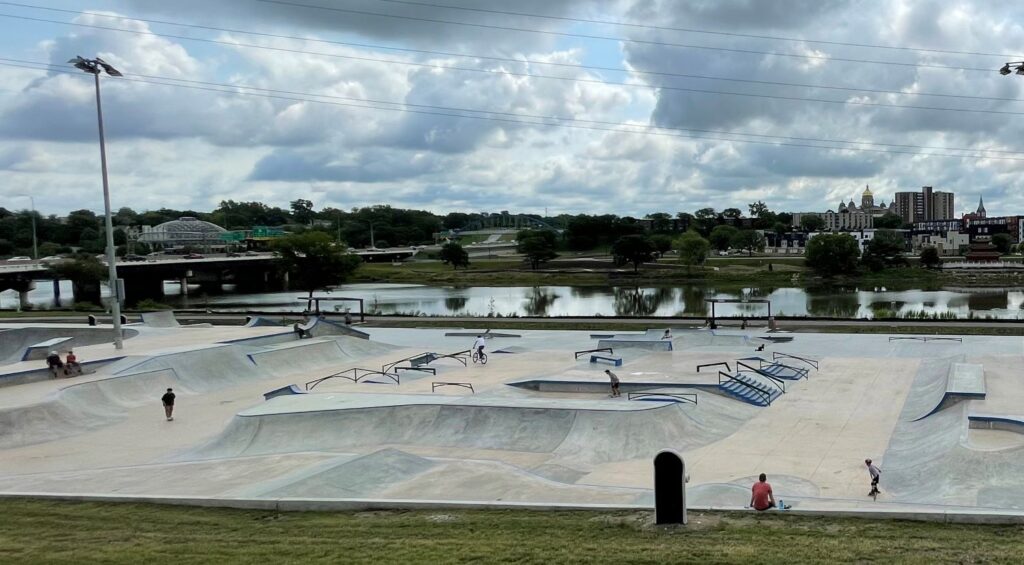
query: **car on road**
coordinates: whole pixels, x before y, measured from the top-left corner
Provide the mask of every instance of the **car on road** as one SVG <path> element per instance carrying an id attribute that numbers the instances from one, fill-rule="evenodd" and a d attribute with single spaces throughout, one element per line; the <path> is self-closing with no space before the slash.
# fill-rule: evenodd
<path id="1" fill-rule="evenodd" d="M 250 257 L 255 256 L 259 256 L 259 253 L 252 251 L 247 251 L 245 254 L 245 256 L 249 256 Z"/>
<path id="2" fill-rule="evenodd" d="M 33 260 L 29 257 L 25 256 L 15 256 L 8 259 L 6 260 L 10 262 L 17 261 L 29 261 Z"/>
<path id="3" fill-rule="evenodd" d="M 190 253 L 185 255 L 184 254 L 184 259 L 189 260 L 200 259 L 204 259 L 205 257 L 204 255 L 197 253 Z"/>
<path id="4" fill-rule="evenodd" d="M 226 257 L 232 258 L 233 257 L 238 257 L 242 256 L 238 253 L 236 252 L 227 252 L 226 255 Z"/>
<path id="5" fill-rule="evenodd" d="M 126 254 L 122 259 L 128 262 L 141 262 L 146 261 L 146 258 L 143 256 L 135 254 Z"/>

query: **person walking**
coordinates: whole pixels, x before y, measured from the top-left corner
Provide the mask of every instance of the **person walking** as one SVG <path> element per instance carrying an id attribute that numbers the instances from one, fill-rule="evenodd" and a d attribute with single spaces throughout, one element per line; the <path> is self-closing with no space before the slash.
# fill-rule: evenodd
<path id="1" fill-rule="evenodd" d="M 165 394 L 161 397 L 162 403 L 164 407 L 166 419 L 168 421 L 173 421 L 173 412 L 176 395 L 174 393 L 172 388 L 167 388 Z"/>
<path id="2" fill-rule="evenodd" d="M 620 385 L 620 381 L 616 374 L 610 370 L 606 369 L 604 372 L 607 374 L 610 380 L 611 390 L 611 397 L 617 397 L 621 396 L 619 389 Z"/>
<path id="3" fill-rule="evenodd" d="M 871 479 L 871 490 L 868 496 L 875 498 L 882 492 L 878 488 L 881 470 L 874 464 L 870 458 L 865 460 L 866 465 Z"/>

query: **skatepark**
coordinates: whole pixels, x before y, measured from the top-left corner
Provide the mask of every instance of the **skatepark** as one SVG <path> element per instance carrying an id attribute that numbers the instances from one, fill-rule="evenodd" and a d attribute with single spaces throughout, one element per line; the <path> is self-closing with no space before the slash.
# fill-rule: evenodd
<path id="1" fill-rule="evenodd" d="M 292 328 L 254 319 L 244 326 L 183 326 L 164 315 L 126 326 L 124 350 L 118 351 L 103 337 L 111 328 L 53 324 L 0 324 L 0 494 L 12 496 L 102 497 L 231 506 L 364 502 L 402 504 L 464 504 L 647 508 L 654 506 L 652 457 L 665 448 L 678 452 L 686 462 L 688 506 L 743 510 L 758 473 L 766 473 L 777 497 L 797 511 L 922 515 L 1023 516 L 1019 475 L 1024 466 L 1024 344 L 1021 337 L 801 333 L 677 328 L 664 340 L 662 330 L 623 332 L 496 330 L 487 332 L 487 365 L 472 362 L 467 351 L 480 330 L 472 328 L 351 328 L 322 321 Z M 52 341 L 73 349 L 87 370 L 82 376 L 53 379 L 31 348 Z M 872 499 L 864 458 L 871 458 L 882 468 L 881 495 Z M 178 394 L 173 421 L 165 421 L 159 398 L 169 386 Z M 612 399 L 605 368 L 621 378 L 621 396 Z"/>

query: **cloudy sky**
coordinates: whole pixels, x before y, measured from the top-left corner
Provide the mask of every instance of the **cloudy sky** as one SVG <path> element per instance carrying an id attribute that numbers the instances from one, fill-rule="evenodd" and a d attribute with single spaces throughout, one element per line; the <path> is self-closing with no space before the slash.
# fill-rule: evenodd
<path id="1" fill-rule="evenodd" d="M 877 201 L 926 185 L 957 193 L 957 213 L 973 209 L 982 194 L 990 214 L 1024 214 L 1024 76 L 995 72 L 1006 61 L 1024 59 L 1024 6 L 992 1 L 646 0 L 210 0 L 28 0 L 0 4 L 0 207 L 26 208 L 29 193 L 43 213 L 102 208 L 93 86 L 89 75 L 67 73 L 69 57 L 99 55 L 126 75 L 102 80 L 113 207 L 213 209 L 222 199 L 253 200 L 284 206 L 298 197 L 341 209 L 382 203 L 436 211 L 497 211 L 631 214 L 740 206 L 759 199 L 778 211 L 825 210 L 871 186 Z"/>

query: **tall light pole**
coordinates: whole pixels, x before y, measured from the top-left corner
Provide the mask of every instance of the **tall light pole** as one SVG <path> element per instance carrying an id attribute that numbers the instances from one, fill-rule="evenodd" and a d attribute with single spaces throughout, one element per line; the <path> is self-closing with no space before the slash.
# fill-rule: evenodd
<path id="1" fill-rule="evenodd" d="M 120 294 L 117 282 L 116 257 L 114 243 L 106 157 L 99 77 L 101 70 L 111 76 L 119 77 L 123 74 L 98 57 L 94 59 L 88 59 L 78 56 L 68 62 L 79 69 L 94 76 L 99 135 L 103 192 L 105 212 L 106 254 L 108 266 L 108 284 L 112 294 L 111 312 L 115 336 L 115 348 L 119 350 L 123 348 L 120 305 Z"/>
<path id="2" fill-rule="evenodd" d="M 36 216 L 34 204 L 34 197 L 30 195 L 22 194 L 15 196 L 20 196 L 29 199 L 31 208 L 31 220 L 33 244 L 33 259 L 38 260 L 37 228 L 36 223 Z"/>

